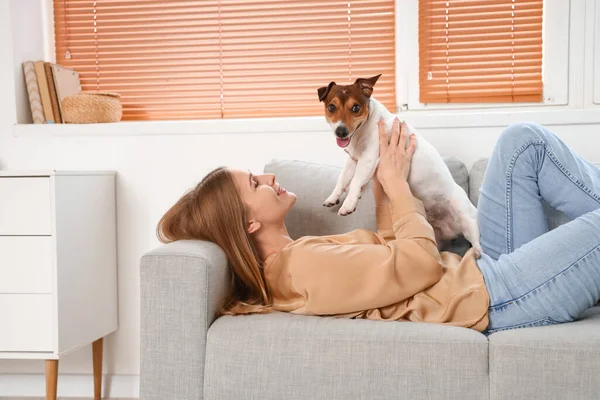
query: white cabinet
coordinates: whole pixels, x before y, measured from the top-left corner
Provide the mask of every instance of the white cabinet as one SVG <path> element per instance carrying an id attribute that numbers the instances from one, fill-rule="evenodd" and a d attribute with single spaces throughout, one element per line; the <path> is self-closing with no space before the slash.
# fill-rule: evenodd
<path id="1" fill-rule="evenodd" d="M 40 171 L 30 172 L 0 171 L 0 325 L 0 359 L 25 358 L 46 359 L 47 399 L 55 398 L 58 364 L 60 357 L 93 342 L 95 381 L 100 382 L 102 357 L 102 338 L 118 328 L 117 297 L 115 173 L 98 171 Z M 101 388 L 97 386 L 95 395 L 99 396 Z"/>
<path id="2" fill-rule="evenodd" d="M 0 180 L 0 235 L 51 235 L 51 208 L 50 177 L 35 177 L 21 178 L 7 177 Z"/>
<path id="3" fill-rule="evenodd" d="M 48 294 L 30 294 L 26 295 L 8 294 L 0 294 L 0 319 L 7 329 L 0 329 L 0 342 L 4 352 L 18 352 L 22 351 L 33 352 L 52 352 L 52 346 L 53 332 L 52 325 L 52 296 Z"/>
<path id="4" fill-rule="evenodd" d="M 52 294 L 52 280 L 53 240 L 51 236 L 0 236 L 0 294 L 26 294 L 30 293 L 43 294 Z"/>

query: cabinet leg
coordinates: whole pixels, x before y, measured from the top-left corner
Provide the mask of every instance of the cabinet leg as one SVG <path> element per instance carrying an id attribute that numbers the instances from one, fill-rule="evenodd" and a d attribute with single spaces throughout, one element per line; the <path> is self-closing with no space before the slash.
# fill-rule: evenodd
<path id="1" fill-rule="evenodd" d="M 45 365 L 46 390 L 46 400 L 57 400 L 57 391 L 58 369 L 58 360 L 46 360 Z"/>
<path id="2" fill-rule="evenodd" d="M 102 375 L 103 353 L 103 338 L 100 338 L 92 343 L 93 361 L 94 388 L 94 400 L 101 400 L 102 380 Z"/>

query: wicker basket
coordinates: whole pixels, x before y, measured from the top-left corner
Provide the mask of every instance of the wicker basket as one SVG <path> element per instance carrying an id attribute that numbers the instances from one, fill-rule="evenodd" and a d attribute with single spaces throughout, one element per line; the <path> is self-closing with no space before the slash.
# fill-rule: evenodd
<path id="1" fill-rule="evenodd" d="M 100 123 L 117 122 L 121 120 L 122 114 L 122 106 L 120 100 L 120 95 L 116 93 L 100 92 L 82 92 L 64 98 L 61 104 L 62 118 L 65 123 Z"/>

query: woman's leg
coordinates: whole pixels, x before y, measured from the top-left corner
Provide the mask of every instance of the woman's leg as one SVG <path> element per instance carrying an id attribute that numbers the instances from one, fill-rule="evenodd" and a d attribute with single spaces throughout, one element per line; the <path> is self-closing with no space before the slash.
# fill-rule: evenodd
<path id="1" fill-rule="evenodd" d="M 499 138 L 489 162 L 481 189 L 478 207 L 478 219 L 481 235 L 481 242 L 484 252 L 495 260 L 502 254 L 507 254 L 548 231 L 548 226 L 542 200 L 564 213 L 571 219 L 600 208 L 600 170 L 575 153 L 554 134 L 544 127 L 531 123 L 520 123 L 509 126 Z"/>
<path id="2" fill-rule="evenodd" d="M 489 332 L 500 330 L 572 321 L 600 300 L 600 209 L 581 216 L 525 244 L 510 254 L 502 254 L 497 261 L 485 254 L 477 262 L 484 277 L 491 302 L 489 310 Z"/>

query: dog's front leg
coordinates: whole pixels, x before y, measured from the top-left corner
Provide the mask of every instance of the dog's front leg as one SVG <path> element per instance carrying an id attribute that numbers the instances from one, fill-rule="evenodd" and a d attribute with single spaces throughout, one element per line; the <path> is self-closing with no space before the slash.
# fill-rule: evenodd
<path id="1" fill-rule="evenodd" d="M 362 188 L 367 184 L 373 175 L 377 165 L 378 159 L 377 157 L 368 157 L 359 159 L 356 167 L 356 171 L 348 189 L 348 194 L 338 213 L 339 215 L 343 216 L 348 215 L 355 211 L 359 199 L 361 195 Z"/>
<path id="2" fill-rule="evenodd" d="M 333 191 L 329 197 L 325 201 L 323 205 L 329 207 L 339 204 L 339 199 L 342 194 L 346 189 L 350 183 L 354 175 L 356 170 L 357 162 L 350 157 L 348 157 L 343 169 L 339 176 L 335 187 Z"/>

